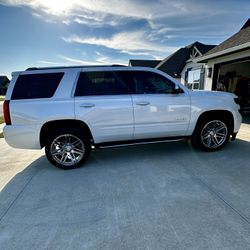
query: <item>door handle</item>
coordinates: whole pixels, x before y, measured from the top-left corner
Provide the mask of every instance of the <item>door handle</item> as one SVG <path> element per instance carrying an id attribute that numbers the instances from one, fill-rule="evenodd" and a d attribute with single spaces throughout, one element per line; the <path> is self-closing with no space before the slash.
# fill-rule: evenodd
<path id="1" fill-rule="evenodd" d="M 80 104 L 80 107 L 86 108 L 90 108 L 95 106 L 95 104 L 89 103 L 82 103 L 84 104 Z"/>
<path id="2" fill-rule="evenodd" d="M 136 105 L 145 106 L 150 104 L 151 103 L 146 101 L 142 101 L 140 102 L 136 102 Z"/>

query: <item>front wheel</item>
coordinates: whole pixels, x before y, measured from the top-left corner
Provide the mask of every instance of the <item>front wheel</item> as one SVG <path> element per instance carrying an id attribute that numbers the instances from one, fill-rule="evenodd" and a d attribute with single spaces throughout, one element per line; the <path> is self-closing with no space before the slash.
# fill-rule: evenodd
<path id="1" fill-rule="evenodd" d="M 64 169 L 73 169 L 81 166 L 87 159 L 90 153 L 91 146 L 90 142 L 87 138 L 83 136 L 81 132 L 76 129 L 67 128 L 63 128 L 55 131 L 50 135 L 45 146 L 45 152 L 48 159 L 51 163 L 57 167 Z"/>
<path id="2" fill-rule="evenodd" d="M 229 139 L 230 135 L 229 127 L 227 123 L 227 122 L 224 121 L 219 119 L 204 119 L 197 124 L 196 128 L 191 138 L 191 142 L 193 146 L 204 151 L 215 151 L 220 149 L 224 147 L 227 143 Z"/>

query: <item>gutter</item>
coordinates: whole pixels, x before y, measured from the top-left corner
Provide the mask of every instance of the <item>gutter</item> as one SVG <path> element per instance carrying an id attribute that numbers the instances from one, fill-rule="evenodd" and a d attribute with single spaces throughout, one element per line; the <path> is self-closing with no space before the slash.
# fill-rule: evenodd
<path id="1" fill-rule="evenodd" d="M 220 51 L 207 55 L 205 55 L 201 57 L 194 59 L 194 62 L 199 63 L 206 62 L 210 59 L 217 57 L 223 56 L 227 54 L 229 54 L 242 50 L 250 48 L 250 42 L 249 42 L 236 46 Z"/>

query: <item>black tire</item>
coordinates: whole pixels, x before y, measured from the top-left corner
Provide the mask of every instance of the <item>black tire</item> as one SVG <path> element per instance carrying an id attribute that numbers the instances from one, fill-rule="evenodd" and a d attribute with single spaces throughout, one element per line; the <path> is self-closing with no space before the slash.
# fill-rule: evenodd
<path id="1" fill-rule="evenodd" d="M 193 134 L 191 137 L 191 142 L 192 146 L 200 150 L 210 152 L 216 151 L 222 149 L 227 143 L 230 137 L 231 131 L 231 129 L 227 120 L 226 119 L 222 119 L 216 116 L 214 117 L 208 117 L 200 119 L 197 124 Z M 215 131 L 220 130 L 217 132 Z"/>
<path id="2" fill-rule="evenodd" d="M 48 159 L 53 165 L 59 168 L 67 170 L 70 169 L 74 169 L 79 167 L 83 165 L 89 157 L 91 149 L 90 139 L 82 134 L 78 129 L 72 128 L 61 128 L 54 131 L 49 135 L 45 145 L 45 152 Z"/>

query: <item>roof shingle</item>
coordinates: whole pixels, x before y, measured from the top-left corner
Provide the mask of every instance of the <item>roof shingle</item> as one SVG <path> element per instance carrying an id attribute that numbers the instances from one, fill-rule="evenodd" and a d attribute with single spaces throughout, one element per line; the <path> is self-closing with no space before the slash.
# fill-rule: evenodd
<path id="1" fill-rule="evenodd" d="M 160 60 L 130 60 L 129 62 L 131 66 L 135 66 L 148 67 L 154 68 L 155 67 L 162 61 Z"/>
<path id="2" fill-rule="evenodd" d="M 209 45 L 203 44 L 199 42 L 196 42 L 178 50 L 174 53 L 169 56 L 159 63 L 156 67 L 157 69 L 161 70 L 166 73 L 173 77 L 177 77 L 179 78 L 182 71 L 188 59 L 190 59 L 190 56 L 194 47 L 198 49 L 201 54 L 203 54 L 215 47 L 215 45 Z"/>
<path id="3" fill-rule="evenodd" d="M 241 30 L 223 42 L 214 48 L 207 52 L 204 56 L 210 55 L 224 50 L 238 46 L 246 43 L 250 42 L 250 19 L 248 19 L 248 20 L 241 29 Z"/>

